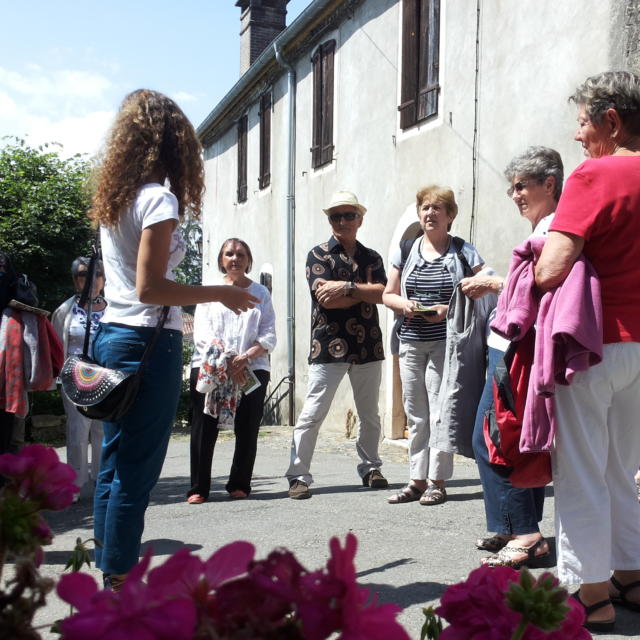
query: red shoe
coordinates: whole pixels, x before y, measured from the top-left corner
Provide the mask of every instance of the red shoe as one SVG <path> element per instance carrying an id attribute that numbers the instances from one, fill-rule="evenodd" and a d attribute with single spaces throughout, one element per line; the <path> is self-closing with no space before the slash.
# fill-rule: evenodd
<path id="1" fill-rule="evenodd" d="M 192 494 L 194 495 L 190 495 L 187 499 L 188 504 L 201 504 L 205 502 L 205 498 L 202 496 L 198 494 Z"/>
<path id="2" fill-rule="evenodd" d="M 229 493 L 229 497 L 232 499 L 244 499 L 248 498 L 248 494 L 247 493 L 243 491 L 238 489 L 239 490 L 234 490 L 230 492 Z"/>

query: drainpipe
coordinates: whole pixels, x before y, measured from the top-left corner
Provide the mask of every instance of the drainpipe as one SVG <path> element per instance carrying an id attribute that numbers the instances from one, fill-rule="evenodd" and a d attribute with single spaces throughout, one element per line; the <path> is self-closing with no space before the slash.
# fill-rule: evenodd
<path id="1" fill-rule="evenodd" d="M 274 41 L 274 51 L 277 62 L 287 71 L 288 89 L 288 132 L 287 169 L 288 183 L 286 200 L 287 220 L 286 260 L 287 270 L 287 310 L 288 368 L 289 399 L 288 406 L 288 424 L 292 427 L 295 423 L 295 274 L 294 270 L 295 248 L 295 142 L 296 120 L 295 106 L 296 98 L 296 77 L 294 68 L 282 55 L 278 47 L 278 43 Z"/>

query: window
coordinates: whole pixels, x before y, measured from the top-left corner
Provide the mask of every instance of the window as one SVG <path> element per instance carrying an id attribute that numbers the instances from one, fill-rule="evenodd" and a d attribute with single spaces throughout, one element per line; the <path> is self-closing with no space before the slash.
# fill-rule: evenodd
<path id="1" fill-rule="evenodd" d="M 440 0 L 403 0 L 401 102 L 398 108 L 400 112 L 400 125 L 403 130 L 421 121 L 437 114 L 439 89 L 438 79 L 439 63 L 439 38 Z"/>
<path id="2" fill-rule="evenodd" d="M 238 204 L 247 200 L 247 139 L 248 117 L 245 115 L 239 119 L 237 127 L 238 168 L 237 195 Z"/>
<path id="3" fill-rule="evenodd" d="M 334 87 L 334 66 L 335 40 L 331 40 L 319 46 L 312 58 L 313 72 L 313 116 L 312 167 L 317 168 L 331 162 L 333 157 L 333 109 Z"/>
<path id="4" fill-rule="evenodd" d="M 260 110 L 259 114 L 260 122 L 260 143 L 259 166 L 259 188 L 262 189 L 270 185 L 270 156 L 271 112 L 271 108 L 272 102 L 271 91 L 261 96 L 260 103 Z"/>

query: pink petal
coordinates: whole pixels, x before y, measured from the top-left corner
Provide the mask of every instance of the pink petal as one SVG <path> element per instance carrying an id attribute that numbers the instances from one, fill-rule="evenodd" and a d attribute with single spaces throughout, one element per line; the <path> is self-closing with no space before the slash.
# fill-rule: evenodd
<path id="1" fill-rule="evenodd" d="M 72 573 L 62 575 L 57 586 L 57 593 L 60 598 L 74 607 L 79 611 L 90 606 L 91 598 L 99 591 L 96 582 L 93 577 L 85 573 L 77 572 Z"/>
<path id="2" fill-rule="evenodd" d="M 206 561 L 204 570 L 206 578 L 211 588 L 216 588 L 225 581 L 237 576 L 244 574 L 247 570 L 249 564 L 253 559 L 255 552 L 255 548 L 251 543 L 243 541 L 237 541 L 222 547 L 217 551 Z"/>

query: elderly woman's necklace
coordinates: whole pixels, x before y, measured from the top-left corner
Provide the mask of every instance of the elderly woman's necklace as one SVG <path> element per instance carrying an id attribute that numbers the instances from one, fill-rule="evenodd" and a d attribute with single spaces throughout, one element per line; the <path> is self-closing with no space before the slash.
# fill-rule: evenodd
<path id="1" fill-rule="evenodd" d="M 97 305 L 101 304 L 105 301 L 104 300 L 103 296 L 99 295 L 94 298 L 91 299 L 91 304 L 93 305 Z M 80 300 L 82 294 L 76 294 L 76 302 L 77 304 Z"/>

